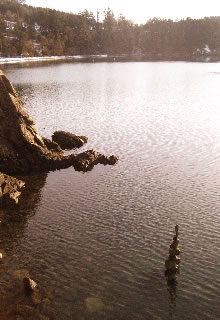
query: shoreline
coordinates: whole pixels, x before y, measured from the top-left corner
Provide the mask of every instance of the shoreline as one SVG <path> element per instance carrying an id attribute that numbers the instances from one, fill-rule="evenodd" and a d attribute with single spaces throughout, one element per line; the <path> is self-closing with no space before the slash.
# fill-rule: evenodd
<path id="1" fill-rule="evenodd" d="M 220 62 L 220 57 L 216 56 L 194 56 L 190 57 L 174 55 L 161 56 L 141 55 L 110 55 L 104 54 L 102 55 L 85 55 L 63 56 L 53 56 L 31 57 L 11 57 L 13 58 L 0 57 L 0 65 L 11 64 L 16 64 L 32 62 L 39 62 L 60 61 L 83 62 L 154 62 L 167 61 L 174 62 L 178 61 L 193 62 Z"/>

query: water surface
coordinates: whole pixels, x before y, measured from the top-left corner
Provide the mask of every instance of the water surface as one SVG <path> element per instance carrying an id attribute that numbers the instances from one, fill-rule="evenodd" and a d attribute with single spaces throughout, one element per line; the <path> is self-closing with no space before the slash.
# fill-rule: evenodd
<path id="1" fill-rule="evenodd" d="M 115 153 L 121 157 L 119 163 L 115 167 L 97 165 L 90 173 L 80 173 L 71 168 L 35 177 L 32 187 L 32 201 L 23 204 L 19 214 L 14 214 L 0 230 L 3 246 L 9 247 L 7 264 L 2 275 L 3 288 L 7 283 L 7 275 L 18 269 L 28 269 L 35 280 L 53 290 L 49 303 L 42 307 L 44 313 L 59 320 L 80 319 L 110 320 L 169 319 L 220 319 L 219 299 L 220 289 L 220 219 L 219 202 L 220 180 L 220 90 L 220 63 L 194 63 L 140 62 L 136 63 L 73 63 L 48 64 L 35 67 L 6 67 L 5 72 L 22 96 L 26 111 L 32 116 L 41 135 L 49 138 L 55 130 L 65 130 L 87 136 L 89 140 L 82 150 L 93 148 L 108 155 Z M 181 269 L 176 292 L 169 292 L 164 275 L 164 265 L 176 222 L 180 228 Z M 99 298 L 97 309 L 88 309 L 88 298 Z"/>

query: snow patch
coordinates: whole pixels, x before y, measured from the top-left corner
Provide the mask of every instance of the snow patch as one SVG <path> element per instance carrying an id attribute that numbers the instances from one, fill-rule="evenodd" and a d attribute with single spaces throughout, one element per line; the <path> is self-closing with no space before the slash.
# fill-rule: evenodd
<path id="1" fill-rule="evenodd" d="M 26 62 L 43 61 L 64 60 L 69 59 L 78 60 L 83 59 L 88 57 L 93 58 L 104 58 L 109 56 L 107 55 L 94 55 L 88 56 L 80 55 L 76 55 L 74 56 L 53 56 L 35 57 L 18 57 L 12 58 L 0 57 L 0 64 L 5 64 L 22 63 Z M 33 44 L 37 47 L 39 44 L 36 42 Z"/>
<path id="2" fill-rule="evenodd" d="M 66 59 L 66 57 L 64 56 L 50 56 L 52 57 L 47 56 L 45 57 L 28 57 L 10 58 L 0 58 L 0 64 L 7 64 L 20 63 L 27 62 L 38 61 L 42 61 L 57 60 Z"/>

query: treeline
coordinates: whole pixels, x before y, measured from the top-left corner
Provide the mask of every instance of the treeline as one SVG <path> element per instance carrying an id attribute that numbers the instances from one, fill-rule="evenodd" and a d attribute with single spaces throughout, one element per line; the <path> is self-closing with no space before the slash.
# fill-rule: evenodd
<path id="1" fill-rule="evenodd" d="M 44 8 L 36 8 L 26 5 L 24 0 L 0 0 L 0 56 L 4 57 L 23 56 L 68 55 L 106 54 L 115 55 L 141 55 L 147 58 L 184 58 L 195 56 L 220 56 L 220 17 L 213 17 L 201 19 L 194 19 L 188 18 L 184 20 L 176 21 L 155 18 L 148 21 L 142 25 L 138 25 L 128 20 L 122 15 L 116 18 L 112 10 L 108 8 L 104 11 L 102 21 L 98 12 L 96 15 L 86 10 L 77 14 L 72 14 Z"/>

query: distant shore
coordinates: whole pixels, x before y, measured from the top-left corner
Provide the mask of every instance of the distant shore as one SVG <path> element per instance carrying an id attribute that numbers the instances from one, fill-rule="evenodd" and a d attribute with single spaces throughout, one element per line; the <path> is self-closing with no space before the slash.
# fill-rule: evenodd
<path id="1" fill-rule="evenodd" d="M 220 56 L 206 56 L 202 55 L 196 56 L 172 55 L 168 55 L 164 56 L 160 55 L 152 56 L 154 55 L 129 55 L 125 54 L 123 55 L 86 55 L 64 56 L 53 56 L 31 57 L 0 57 L 0 64 L 12 64 L 33 62 L 56 61 L 60 61 L 83 62 L 127 62 L 138 61 L 142 62 L 153 61 L 181 61 L 204 62 L 220 62 Z"/>

